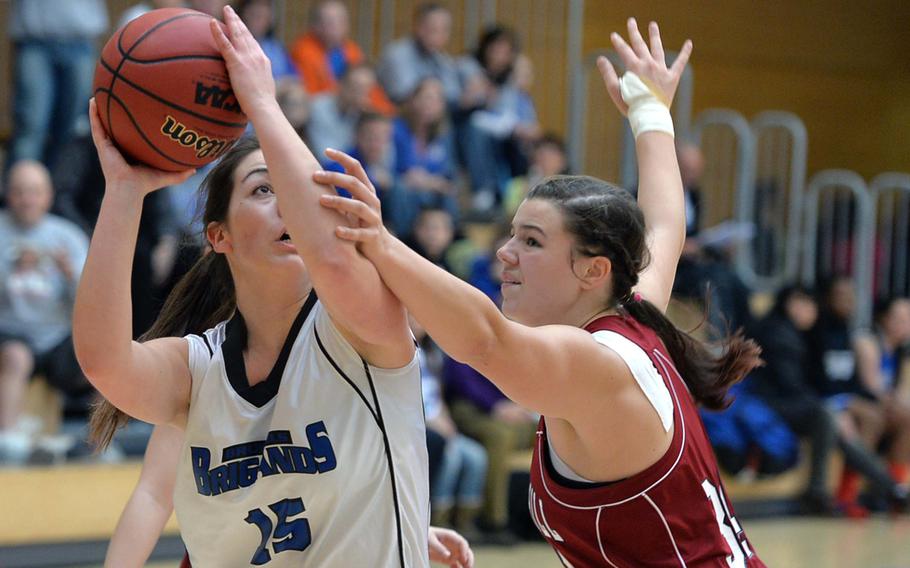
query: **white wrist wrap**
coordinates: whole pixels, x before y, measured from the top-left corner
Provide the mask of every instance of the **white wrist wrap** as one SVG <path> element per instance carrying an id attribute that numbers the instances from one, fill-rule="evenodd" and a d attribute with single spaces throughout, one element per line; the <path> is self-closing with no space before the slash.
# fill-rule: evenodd
<path id="1" fill-rule="evenodd" d="M 668 106 L 658 98 L 636 74 L 627 71 L 620 79 L 620 87 L 622 99 L 629 107 L 627 116 L 635 138 L 644 132 L 651 131 L 665 132 L 674 137 L 674 131 L 672 119 Z"/>

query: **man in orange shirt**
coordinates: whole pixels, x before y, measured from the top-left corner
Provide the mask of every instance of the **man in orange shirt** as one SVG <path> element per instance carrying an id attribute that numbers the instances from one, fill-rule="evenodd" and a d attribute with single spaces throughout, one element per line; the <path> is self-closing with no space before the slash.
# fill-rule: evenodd
<path id="1" fill-rule="evenodd" d="M 343 76 L 348 68 L 364 62 L 364 55 L 360 47 L 349 38 L 350 24 L 347 6 L 340 0 L 321 0 L 314 5 L 310 17 L 310 30 L 295 41 L 291 51 L 291 56 L 300 74 L 306 89 L 310 94 L 333 93 L 338 90 L 338 79 Z M 370 101 L 375 110 L 384 114 L 395 114 L 395 109 L 378 84 L 370 94 Z"/>

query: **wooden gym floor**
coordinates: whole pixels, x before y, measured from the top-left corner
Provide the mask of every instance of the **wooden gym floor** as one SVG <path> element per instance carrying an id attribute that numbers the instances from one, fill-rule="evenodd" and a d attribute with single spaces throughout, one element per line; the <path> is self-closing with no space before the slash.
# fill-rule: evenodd
<path id="1" fill-rule="evenodd" d="M 760 556 L 769 568 L 910 568 L 910 516 L 897 519 L 877 518 L 859 521 L 837 520 L 807 520 L 793 519 L 771 520 L 753 520 L 743 524 Z M 557 568 L 561 566 L 548 546 L 540 544 L 526 544 L 511 548 L 476 548 L 475 565 L 479 568 Z M 177 562 L 162 562 L 149 565 L 149 568 L 174 568 Z"/>
<path id="2" fill-rule="evenodd" d="M 2 560 L 4 546 L 29 545 L 40 549 L 42 543 L 77 542 L 107 539 L 138 477 L 139 463 L 117 465 L 70 465 L 58 467 L 0 470 L 0 565 L 6 565 Z M 788 517 L 776 519 L 744 519 L 742 523 L 757 551 L 769 567 L 882 568 L 910 568 L 910 514 L 895 518 L 881 516 L 866 520 L 826 520 Z M 476 550 L 476 565 L 481 568 L 559 568 L 559 563 L 546 545 L 525 544 L 512 548 L 480 548 Z M 152 568 L 174 568 L 175 560 L 150 564 Z M 172 521 L 167 531 L 172 534 L 176 528 Z"/>

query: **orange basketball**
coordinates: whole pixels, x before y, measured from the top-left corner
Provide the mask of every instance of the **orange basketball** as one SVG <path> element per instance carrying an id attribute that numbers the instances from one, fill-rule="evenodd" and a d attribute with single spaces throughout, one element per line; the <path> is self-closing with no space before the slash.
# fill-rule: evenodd
<path id="1" fill-rule="evenodd" d="M 103 49 L 94 77 L 94 94 L 103 126 L 122 153 L 131 159 L 162 170 L 179 171 L 204 165 L 224 154 L 243 133 L 247 122 L 232 91 L 225 65 L 210 32 L 211 16 L 190 9 L 166 8 L 151 11 L 127 23 L 112 36 Z"/>

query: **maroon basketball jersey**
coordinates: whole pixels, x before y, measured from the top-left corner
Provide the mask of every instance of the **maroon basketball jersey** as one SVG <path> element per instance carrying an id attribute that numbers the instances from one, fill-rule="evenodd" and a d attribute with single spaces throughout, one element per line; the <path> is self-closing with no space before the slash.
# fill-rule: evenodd
<path id="1" fill-rule="evenodd" d="M 532 463 L 529 502 L 532 518 L 542 534 L 555 550 L 565 567 L 725 567 L 764 568 L 742 530 L 725 495 L 713 452 L 698 415 L 695 403 L 655 332 L 630 317 L 608 316 L 595 321 L 586 327 L 588 332 L 612 331 L 620 334 L 643 349 L 664 381 L 673 402 L 674 433 L 669 449 L 655 464 L 628 479 L 605 483 L 580 483 L 560 476 L 553 467 L 548 450 L 544 418 L 541 419 Z"/>

